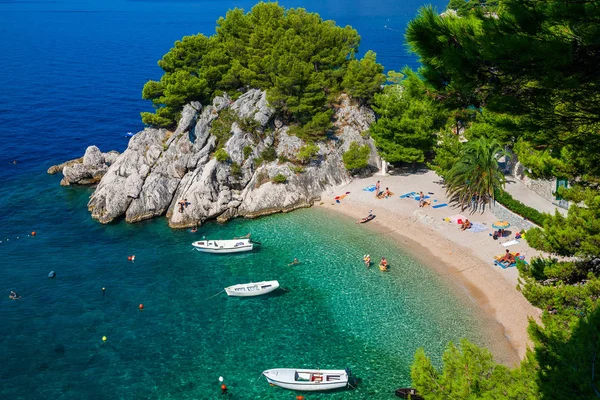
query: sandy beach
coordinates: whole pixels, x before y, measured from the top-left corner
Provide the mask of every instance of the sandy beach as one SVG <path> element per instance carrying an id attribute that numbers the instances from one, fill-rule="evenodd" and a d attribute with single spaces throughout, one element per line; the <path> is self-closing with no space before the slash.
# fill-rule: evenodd
<path id="1" fill-rule="evenodd" d="M 529 260 L 538 253 L 523 240 L 506 248 L 501 244 L 514 239 L 515 228 L 509 238 L 494 240 L 490 235 L 494 230 L 491 225 L 497 220 L 490 211 L 471 213 L 449 206 L 432 209 L 432 205 L 449 203 L 439 178 L 433 171 L 423 171 L 409 174 L 378 176 L 353 180 L 350 184 L 338 187 L 322 196 L 321 207 L 344 214 L 357 220 L 367 215 L 371 209 L 376 218 L 362 226 L 371 233 L 384 235 L 393 239 L 404 249 L 466 292 L 482 311 L 500 324 L 508 341 L 522 360 L 528 347 L 532 347 L 527 334 L 528 317 L 539 321 L 541 311 L 530 304 L 517 289 L 518 272 L 516 268 L 503 269 L 493 264 L 493 256 L 505 253 L 507 248 L 512 252 L 518 252 Z M 488 229 L 480 232 L 461 231 L 459 224 L 443 221 L 448 217 L 461 213 L 472 222 L 478 222 Z M 385 199 L 377 199 L 374 193 L 362 189 L 374 184 L 378 179 L 381 183 L 381 189 L 388 187 L 394 195 Z M 399 197 L 406 193 L 421 191 L 430 195 L 431 206 L 420 208 L 417 199 Z M 337 203 L 335 197 L 346 193 L 351 192 Z"/>

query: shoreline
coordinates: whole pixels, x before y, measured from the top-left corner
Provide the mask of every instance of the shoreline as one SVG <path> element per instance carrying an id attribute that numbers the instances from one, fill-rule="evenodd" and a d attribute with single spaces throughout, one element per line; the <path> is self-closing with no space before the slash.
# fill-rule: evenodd
<path id="1" fill-rule="evenodd" d="M 518 276 L 516 268 L 501 269 L 493 264 L 493 256 L 504 252 L 506 248 L 489 236 L 493 229 L 476 233 L 460 230 L 458 225 L 441 221 L 446 217 L 460 212 L 450 206 L 434 209 L 430 207 L 418 208 L 418 202 L 412 199 L 400 199 L 398 195 L 414 191 L 433 192 L 432 197 L 440 204 L 447 202 L 442 186 L 438 183 L 439 177 L 431 171 L 422 174 L 382 176 L 354 180 L 350 183 L 336 188 L 323 194 L 321 202 L 317 206 L 357 220 L 363 217 L 372 209 L 375 219 L 363 225 L 368 231 L 391 238 L 405 251 L 423 264 L 432 269 L 455 289 L 462 289 L 470 299 L 488 320 L 485 324 L 495 323 L 502 332 L 519 361 L 524 358 L 528 347 L 532 347 L 527 333 L 528 319 L 532 318 L 539 323 L 541 311 L 530 304 L 516 288 Z M 386 199 L 376 199 L 373 192 L 366 192 L 361 189 L 376 183 L 377 179 L 381 181 L 381 188 L 389 187 L 395 195 Z M 473 214 L 461 213 L 474 222 L 481 222 L 490 227 L 495 218 L 489 211 Z M 498 342 L 498 348 L 490 350 L 498 361 L 508 365 L 515 364 L 515 357 L 500 357 L 507 348 Z M 519 244 L 507 248 L 519 252 L 529 259 L 538 254 L 522 240 Z M 334 197 L 347 192 L 351 193 L 336 204 Z"/>

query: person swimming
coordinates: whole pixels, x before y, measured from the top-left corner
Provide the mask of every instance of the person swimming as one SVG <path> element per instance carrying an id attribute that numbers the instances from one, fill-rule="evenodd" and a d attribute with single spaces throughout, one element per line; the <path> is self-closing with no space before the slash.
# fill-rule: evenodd
<path id="1" fill-rule="evenodd" d="M 294 258 L 293 262 L 289 264 L 288 265 L 288 266 L 292 266 L 300 264 L 300 261 L 296 258 Z"/>
<path id="2" fill-rule="evenodd" d="M 385 271 L 388 269 L 388 263 L 384 256 L 383 258 L 382 256 L 380 263 L 379 268 L 380 266 L 380 270 Z"/>
<path id="3" fill-rule="evenodd" d="M 17 293 L 11 290 L 9 297 L 14 300 L 16 300 L 21 298 L 21 296 L 17 294 Z"/>
<path id="4" fill-rule="evenodd" d="M 370 268 L 371 260 L 371 259 L 370 255 L 364 255 L 363 260 L 367 268 Z"/>
<path id="5" fill-rule="evenodd" d="M 196 233 L 198 229 L 199 228 L 195 227 L 190 230 L 191 233 Z"/>

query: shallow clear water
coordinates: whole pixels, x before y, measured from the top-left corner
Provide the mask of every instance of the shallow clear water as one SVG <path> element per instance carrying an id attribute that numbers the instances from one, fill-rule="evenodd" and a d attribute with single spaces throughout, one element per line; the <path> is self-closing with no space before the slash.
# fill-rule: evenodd
<path id="1" fill-rule="evenodd" d="M 88 145 L 96 144 L 104 151 L 126 148 L 125 132 L 140 129 L 139 112 L 150 106 L 139 98 L 144 81 L 161 76 L 156 62 L 182 35 L 214 32 L 214 21 L 232 6 L 249 8 L 254 2 L 176 1 L 70 1 L 0 1 L 0 127 L 0 322 L 0 398 L 22 399 L 143 398 L 203 399 L 219 397 L 218 376 L 224 376 L 232 399 L 294 398 L 294 393 L 271 387 L 259 376 L 262 370 L 275 367 L 351 368 L 362 381 L 356 391 L 310 395 L 306 398 L 386 399 L 395 387 L 410 384 L 409 369 L 415 349 L 423 345 L 437 363 L 447 342 L 465 337 L 484 345 L 496 340 L 469 299 L 385 238 L 321 209 L 300 210 L 290 214 L 204 226 L 197 234 L 169 229 L 164 218 L 132 225 L 119 223 L 103 226 L 92 220 L 85 207 L 92 189 L 58 187 L 60 177 L 46 175 L 47 166 L 81 156 Z M 388 70 L 417 62 L 403 50 L 402 31 L 422 1 L 281 1 L 286 6 L 303 6 L 343 25 L 352 24 L 363 37 L 361 50 L 374 49 Z M 252 254 L 217 256 L 194 252 L 189 244 L 200 237 L 226 238 L 251 232 L 264 245 Z M 229 298 L 220 290 L 231 284 L 277 278 L 289 291 L 252 299 Z M 391 270 L 384 274 L 374 267 L 367 271 L 360 261 L 364 253 L 390 260 Z M 8 299 L 9 290 L 15 290 L 24 297 L 17 301 Z M 286 266 L 295 256 L 303 262 L 298 266 Z M 51 269 L 57 272 L 56 280 L 46 278 Z M 126 258 L 136 254 L 133 264 Z"/>
<path id="2" fill-rule="evenodd" d="M 9 202 L 22 202 L 36 223 L 24 219 L 21 223 L 1 228 L 0 258 L 4 265 L 0 274 L 4 294 L 0 311 L 3 323 L 0 353 L 4 359 L 1 378 L 3 398 L 209 398 L 218 393 L 218 376 L 224 376 L 233 398 L 286 398 L 287 393 L 258 379 L 262 370 L 275 367 L 351 368 L 362 381 L 357 391 L 315 395 L 310 398 L 389 398 L 392 389 L 410 383 L 409 369 L 415 349 L 422 346 L 438 361 L 447 342 L 465 337 L 485 345 L 490 339 L 472 304 L 447 286 L 437 275 L 400 250 L 394 243 L 324 209 L 310 209 L 253 220 L 236 220 L 224 225 L 209 223 L 196 233 L 169 230 L 164 219 L 133 225 L 122 223 L 103 226 L 90 219 L 85 207 L 90 190 L 57 187 L 58 178 L 41 175 L 31 183 L 51 183 L 43 193 L 16 192 Z M 210 238 L 240 236 L 250 232 L 262 244 L 256 252 L 233 255 L 209 255 L 192 250 L 191 242 L 205 236 Z M 221 290 L 231 284 L 276 279 L 288 290 L 257 298 L 228 298 Z M 383 255 L 390 261 L 391 271 L 384 273 L 374 266 L 367 270 L 360 259 L 367 252 L 376 260 Z M 16 302 L 7 298 L 11 289 L 24 296 Z M 51 269 L 57 272 L 56 280 L 46 278 Z M 302 262 L 297 266 L 287 266 L 296 257 Z M 135 263 L 128 261 L 128 255 L 136 255 Z"/>

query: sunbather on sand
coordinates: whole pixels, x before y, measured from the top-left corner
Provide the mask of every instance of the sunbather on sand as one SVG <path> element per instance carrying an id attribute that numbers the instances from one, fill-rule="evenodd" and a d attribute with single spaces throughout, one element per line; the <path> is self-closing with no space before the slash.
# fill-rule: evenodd
<path id="1" fill-rule="evenodd" d="M 461 226 L 461 230 L 463 230 L 470 229 L 472 225 L 470 221 L 467 219 L 465 219 Z"/>
<path id="2" fill-rule="evenodd" d="M 513 254 L 507 249 L 505 254 L 503 255 L 505 256 L 496 256 L 495 259 L 499 262 L 504 263 L 502 264 L 508 265 L 512 264 L 516 261 L 515 259 L 515 255 Z"/>

